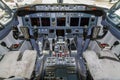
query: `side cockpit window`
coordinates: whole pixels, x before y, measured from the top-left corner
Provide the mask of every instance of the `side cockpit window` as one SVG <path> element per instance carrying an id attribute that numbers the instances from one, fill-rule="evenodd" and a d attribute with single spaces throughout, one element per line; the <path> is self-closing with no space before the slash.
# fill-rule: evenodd
<path id="1" fill-rule="evenodd" d="M 110 9 L 108 14 L 110 14 L 108 16 L 110 21 L 114 24 L 116 28 L 120 30 L 120 1 L 119 1 Z"/>
<path id="2" fill-rule="evenodd" d="M 0 31 L 4 29 L 4 25 L 8 23 L 11 19 L 12 17 L 11 11 L 1 0 L 0 3 Z"/>

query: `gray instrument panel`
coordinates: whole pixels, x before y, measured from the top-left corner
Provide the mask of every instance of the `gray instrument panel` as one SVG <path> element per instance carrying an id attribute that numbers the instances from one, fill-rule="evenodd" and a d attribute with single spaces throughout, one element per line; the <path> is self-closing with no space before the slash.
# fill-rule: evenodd
<path id="1" fill-rule="evenodd" d="M 64 33 L 68 33 L 75 34 L 80 33 L 78 34 L 82 33 L 81 34 L 83 33 L 83 29 L 85 28 L 89 28 L 95 26 L 96 26 L 97 22 L 97 17 L 93 15 L 89 14 L 82 13 L 68 12 L 70 13 L 66 12 L 42 12 L 44 13 L 40 13 L 30 14 L 23 17 L 24 22 L 22 23 L 26 26 L 28 26 L 32 28 L 33 29 L 38 29 L 38 33 L 41 34 L 47 34 L 54 33 L 58 32 L 55 30 L 63 30 Z"/>

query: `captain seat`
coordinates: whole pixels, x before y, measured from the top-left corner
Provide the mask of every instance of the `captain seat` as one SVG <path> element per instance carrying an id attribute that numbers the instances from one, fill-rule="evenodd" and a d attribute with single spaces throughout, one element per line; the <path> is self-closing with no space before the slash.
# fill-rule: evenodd
<path id="1" fill-rule="evenodd" d="M 18 51 L 11 51 L 4 55 L 2 60 L 0 62 L 0 78 L 4 78 L 2 79 L 13 77 L 13 76 L 16 77 L 21 77 L 25 78 L 30 79 L 35 66 L 35 63 L 37 55 L 36 51 L 32 50 L 28 50 L 24 51 L 23 55 L 22 55 L 20 61 L 19 58 L 21 56 L 19 56 L 21 53 Z"/>
<path id="2" fill-rule="evenodd" d="M 94 80 L 120 80 L 120 62 L 118 58 L 109 50 L 104 50 L 100 52 L 98 56 L 94 51 L 86 51 L 83 53 L 83 57 L 84 57 L 88 68 L 90 73 Z"/>

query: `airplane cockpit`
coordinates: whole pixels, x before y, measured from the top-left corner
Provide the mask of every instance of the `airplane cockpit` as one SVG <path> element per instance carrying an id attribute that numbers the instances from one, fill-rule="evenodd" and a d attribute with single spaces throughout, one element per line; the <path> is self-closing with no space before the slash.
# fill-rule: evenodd
<path id="1" fill-rule="evenodd" d="M 34 40 L 42 43 L 44 43 L 39 40 L 45 40 L 43 41 L 47 40 L 51 51 L 53 50 L 52 47 L 55 42 L 59 41 L 59 40 L 61 37 L 63 41 L 67 42 L 67 44 L 72 44 L 77 46 L 75 39 L 81 38 L 81 39 L 83 43 L 87 40 L 87 41 L 89 44 L 89 40 L 94 37 L 95 39 L 95 34 L 93 37 L 92 34 L 93 34 L 92 32 L 93 28 L 96 28 L 96 32 L 98 29 L 98 32 L 100 28 L 101 27 L 97 26 L 98 19 L 101 18 L 102 15 L 105 15 L 104 11 L 98 8 L 94 7 L 89 7 L 85 5 L 72 5 L 66 4 L 64 5 L 37 5 L 29 6 L 19 9 L 18 8 L 17 14 L 19 17 L 17 18 L 22 18 L 23 24 L 24 25 L 20 27 L 21 31 L 23 32 L 26 39 L 31 39 L 29 40 L 36 39 Z M 84 50 L 87 48 L 88 44 L 87 44 L 85 45 L 79 45 L 79 47 L 81 47 L 83 46 Z M 27 32 L 23 31 L 26 30 L 29 29 L 29 33 L 27 30 Z M 22 38 L 22 34 L 20 37 Z M 25 34 L 28 33 L 30 34 Z M 39 48 L 39 45 L 38 46 Z M 37 47 L 36 48 L 37 50 Z"/>
<path id="2" fill-rule="evenodd" d="M 68 4 L 60 2 L 57 4 L 38 4 L 28 5 L 12 10 L 7 6 L 4 2 L 0 1 L 1 6 L 0 15 L 1 13 L 0 20 L 0 80 L 119 80 L 120 78 L 119 70 L 120 66 L 120 34 L 119 36 L 120 30 L 120 1 L 119 1 L 109 10 L 105 8 L 90 5 L 80 4 Z"/>

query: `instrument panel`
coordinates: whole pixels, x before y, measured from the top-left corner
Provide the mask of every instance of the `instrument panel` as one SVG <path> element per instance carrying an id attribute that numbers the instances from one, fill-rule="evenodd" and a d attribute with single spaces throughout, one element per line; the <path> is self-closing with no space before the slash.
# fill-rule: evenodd
<path id="1" fill-rule="evenodd" d="M 103 11 L 100 8 L 92 6 L 85 5 L 73 4 L 40 4 L 38 5 L 33 5 L 20 8 L 17 11 L 17 15 L 21 17 L 22 17 L 23 23 L 24 26 L 28 26 L 33 31 L 33 35 L 35 33 L 45 35 L 47 35 L 51 37 L 59 36 L 63 36 L 72 37 L 72 35 L 76 34 L 80 34 L 83 35 L 86 30 L 84 29 L 88 29 L 97 25 L 98 17 L 102 16 L 103 15 Z"/>
<path id="2" fill-rule="evenodd" d="M 97 17 L 93 15 L 82 13 L 73 13 L 73 12 L 71 13 L 63 12 L 47 13 L 43 12 L 45 13 L 38 13 L 27 15 L 24 17 L 23 18 L 24 22 L 23 20 L 24 26 L 28 26 L 33 29 L 38 29 L 39 34 L 42 34 L 40 33 L 45 34 L 54 33 L 55 30 L 59 30 L 58 32 L 58 34 L 60 30 L 61 31 L 65 33 L 75 33 L 73 34 L 83 32 L 83 30 L 81 29 L 92 27 L 96 25 L 97 25 Z"/>
<path id="3" fill-rule="evenodd" d="M 82 13 L 69 13 L 65 12 L 67 13 L 63 12 L 65 13 L 39 13 L 28 15 L 27 14 L 24 18 L 24 22 L 25 26 L 27 22 L 28 23 L 32 26 L 35 27 L 33 26 L 40 27 L 82 27 L 89 26 L 87 27 L 91 26 L 96 25 L 97 18 L 93 15 L 86 14 Z"/>

